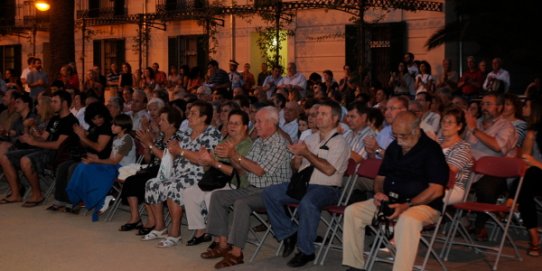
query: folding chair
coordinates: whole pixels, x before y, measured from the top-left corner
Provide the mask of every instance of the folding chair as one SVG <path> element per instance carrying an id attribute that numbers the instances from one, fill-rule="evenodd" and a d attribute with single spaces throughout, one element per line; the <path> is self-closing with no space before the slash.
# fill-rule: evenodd
<path id="1" fill-rule="evenodd" d="M 347 169 L 344 175 L 347 178 L 341 192 L 337 205 L 347 205 L 348 202 L 355 186 L 355 174 L 353 174 L 357 171 L 359 163 L 358 165 L 353 159 L 349 159 Z M 296 218 L 298 203 L 287 204 L 287 207 L 290 213 L 292 221 L 298 222 Z M 316 264 L 324 243 L 327 241 L 325 237 L 320 244 L 320 242 L 315 242 L 315 244 L 321 246 L 315 257 L 314 264 Z M 333 217 L 328 221 L 322 216 L 320 216 L 320 220 L 324 223 L 328 231 L 334 218 Z M 278 256 L 281 250 L 283 245 L 283 241 L 281 241 L 275 255 Z M 322 211 L 329 207 L 330 208 L 335 205 L 323 207 Z"/>
<path id="2" fill-rule="evenodd" d="M 487 253 L 497 254 L 492 270 L 496 270 L 501 256 L 514 257 L 511 255 L 503 255 L 502 251 L 505 241 L 508 240 L 515 252 L 515 257 L 521 262 L 522 258 L 513 240 L 509 234 L 509 230 L 513 214 L 513 208 L 503 205 L 474 202 L 464 202 L 453 205 L 457 212 L 453 220 L 450 234 L 450 238 L 446 242 L 444 247 L 445 253 L 445 259 L 447 259 L 451 249 L 452 244 L 460 245 L 482 249 Z M 498 247 L 476 244 L 471 239 L 466 242 L 454 242 L 455 235 L 458 228 L 459 220 L 462 216 L 464 212 L 473 212 L 484 213 L 488 215 L 502 232 L 501 239 Z M 482 157 L 474 164 L 474 172 L 478 174 L 504 178 L 519 177 L 518 187 L 514 196 L 512 206 L 516 205 L 518 196 L 523 182 L 523 177 L 526 166 L 522 160 L 517 158 L 493 157 Z M 499 213 L 508 213 L 507 218 L 503 224 L 497 215 Z"/>
<path id="3" fill-rule="evenodd" d="M 447 270 L 441 258 L 433 248 L 436 239 L 441 225 L 446 213 L 447 204 L 444 204 L 437 222 L 426 226 L 422 229 L 422 232 L 430 230 L 434 230 L 429 240 L 421 234 L 420 239 L 420 243 L 426 246 L 427 250 L 425 254 L 424 259 L 421 266 L 414 266 L 414 269 L 419 270 L 426 270 L 427 263 L 431 255 L 432 255 L 442 268 L 442 270 Z M 377 259 L 378 250 L 379 250 L 382 244 L 386 244 L 393 254 L 394 250 L 389 244 L 391 243 L 387 239 L 382 229 L 378 229 L 366 263 L 366 269 L 370 271 L 373 267 L 375 261 L 392 263 L 394 262 L 386 259 Z M 449 179 L 447 183 L 446 190 L 451 191 L 456 183 L 456 176 L 450 171 Z M 443 201 L 447 203 L 451 193 L 449 193 Z"/>
<path id="4" fill-rule="evenodd" d="M 107 211 L 106 217 L 105 221 L 110 222 L 117 211 L 121 205 L 122 200 L 121 200 L 123 184 L 119 179 L 116 179 L 108 195 L 112 194 L 111 193 L 115 194 L 113 199 L 113 203 L 112 204 Z M 141 165 L 142 162 L 144 157 L 143 156 L 139 156 L 136 162 L 136 163 Z"/>
<path id="5" fill-rule="evenodd" d="M 349 164 L 349 169 L 345 175 L 349 176 L 348 181 L 344 188 L 345 197 L 339 201 L 338 205 L 328 206 L 323 209 L 331 215 L 331 217 L 323 241 L 328 243 L 320 246 L 315 262 L 316 264 L 319 260 L 321 265 L 323 265 L 328 253 L 331 248 L 341 249 L 341 246 L 334 246 L 332 241 L 336 240 L 342 244 L 342 239 L 337 233 L 342 230 L 342 220 L 344 215 L 344 211 L 347 205 L 351 195 L 355 187 L 357 176 L 373 179 L 377 176 L 382 160 L 376 159 L 367 159 L 356 165 Z M 322 255 L 322 250 L 325 253 Z M 323 250 L 325 246 L 325 251 Z"/>
<path id="6" fill-rule="evenodd" d="M 266 229 L 263 234 L 263 236 L 259 237 L 257 233 L 250 226 L 249 232 L 254 236 L 254 240 L 249 240 L 246 242 L 256 246 L 255 250 L 249 260 L 249 262 L 253 262 L 253 261 L 261 249 L 269 235 L 272 234 L 272 229 L 270 224 L 263 216 L 263 215 L 267 215 L 267 212 L 265 208 L 261 208 L 261 209 L 254 210 L 251 214 L 254 218 L 255 217 L 258 222 L 262 224 L 266 227 Z"/>

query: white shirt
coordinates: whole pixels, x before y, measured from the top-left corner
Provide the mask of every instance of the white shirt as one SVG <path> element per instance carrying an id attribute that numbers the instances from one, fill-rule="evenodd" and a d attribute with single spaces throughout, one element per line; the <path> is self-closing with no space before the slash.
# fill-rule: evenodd
<path id="1" fill-rule="evenodd" d="M 501 68 L 497 72 L 493 71 L 490 72 L 487 76 L 485 81 L 483 85 L 483 90 L 488 90 L 488 87 L 490 87 L 490 84 L 495 80 L 499 80 L 503 82 L 504 84 L 504 90 L 506 93 L 509 89 L 510 85 L 510 77 L 509 72 Z"/>
<path id="2" fill-rule="evenodd" d="M 293 85 L 298 86 L 304 91 L 306 88 L 306 80 L 305 76 L 301 73 L 300 74 L 299 72 L 292 76 L 288 76 L 283 77 L 282 81 L 282 85 Z"/>
<path id="3" fill-rule="evenodd" d="M 298 121 L 299 120 L 295 119 L 288 123 L 284 123 L 283 125 L 280 125 L 280 128 L 289 135 L 293 143 L 296 143 L 298 140 Z"/>

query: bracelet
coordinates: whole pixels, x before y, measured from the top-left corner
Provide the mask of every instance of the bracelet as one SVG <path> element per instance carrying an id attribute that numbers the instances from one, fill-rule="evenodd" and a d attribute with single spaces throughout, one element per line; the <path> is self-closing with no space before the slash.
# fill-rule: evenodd
<path id="1" fill-rule="evenodd" d="M 222 164 L 221 163 L 217 161 L 216 166 L 216 168 L 221 169 L 222 168 Z"/>
<path id="2" fill-rule="evenodd" d="M 151 152 L 153 149 L 153 145 L 151 144 L 150 143 L 148 147 Z"/>
<path id="3" fill-rule="evenodd" d="M 180 156 L 183 156 L 184 157 L 185 150 L 183 149 L 180 154 Z"/>
<path id="4" fill-rule="evenodd" d="M 237 159 L 238 163 L 241 163 L 242 159 L 242 156 L 240 155 L 239 154 Z"/>

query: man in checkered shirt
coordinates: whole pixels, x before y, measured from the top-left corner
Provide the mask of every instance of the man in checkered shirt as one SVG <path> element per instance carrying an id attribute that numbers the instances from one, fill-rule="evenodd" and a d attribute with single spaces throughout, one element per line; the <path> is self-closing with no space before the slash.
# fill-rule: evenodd
<path id="1" fill-rule="evenodd" d="M 247 174 L 250 185 L 249 187 L 231 190 L 216 191 L 212 194 L 208 218 L 208 233 L 215 236 L 215 241 L 206 252 L 202 253 L 201 257 L 205 259 L 224 258 L 214 266 L 220 268 L 243 263 L 243 257 L 242 250 L 247 240 L 250 223 L 251 211 L 265 207 L 261 196 L 264 187 L 289 181 L 292 173 L 290 164 L 291 156 L 287 148 L 288 142 L 278 131 L 279 114 L 276 108 L 269 106 L 261 109 L 257 112 L 255 126 L 258 136 L 254 143 L 250 152 L 246 157 L 239 155 L 232 144 L 225 146 L 226 150 L 214 150 L 217 155 L 227 156 L 236 170 L 241 174 Z M 233 224 L 228 228 L 228 211 L 233 204 Z"/>

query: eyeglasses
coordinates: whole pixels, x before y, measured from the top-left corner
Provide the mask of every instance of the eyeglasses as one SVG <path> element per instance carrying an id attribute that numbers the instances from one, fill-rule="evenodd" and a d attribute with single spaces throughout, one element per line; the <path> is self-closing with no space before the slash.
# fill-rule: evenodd
<path id="1" fill-rule="evenodd" d="M 402 140 L 409 138 L 412 134 L 412 132 L 407 132 L 409 133 L 392 133 L 394 138 L 399 139 L 404 139 Z"/>

